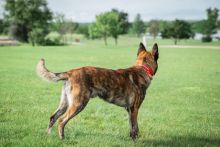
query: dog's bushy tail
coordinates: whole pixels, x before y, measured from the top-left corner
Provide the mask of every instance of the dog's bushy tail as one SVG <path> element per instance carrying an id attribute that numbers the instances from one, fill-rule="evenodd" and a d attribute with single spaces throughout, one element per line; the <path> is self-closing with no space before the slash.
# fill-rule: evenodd
<path id="1" fill-rule="evenodd" d="M 62 73 L 54 73 L 48 70 L 45 66 L 45 61 L 44 59 L 40 59 L 40 60 L 37 65 L 36 67 L 36 71 L 39 77 L 40 77 L 45 80 L 50 81 L 56 82 L 57 81 L 64 80 L 68 79 L 68 74 L 64 72 Z"/>

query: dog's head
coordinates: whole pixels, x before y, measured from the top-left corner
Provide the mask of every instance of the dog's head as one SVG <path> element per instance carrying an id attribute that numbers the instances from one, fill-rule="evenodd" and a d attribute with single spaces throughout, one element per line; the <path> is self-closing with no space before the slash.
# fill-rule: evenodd
<path id="1" fill-rule="evenodd" d="M 147 51 L 145 48 L 145 47 L 141 42 L 138 49 L 136 64 L 137 65 L 144 65 L 150 67 L 153 71 L 154 76 L 156 72 L 158 67 L 157 61 L 159 57 L 158 47 L 157 43 L 154 44 L 152 49 L 151 51 Z"/>

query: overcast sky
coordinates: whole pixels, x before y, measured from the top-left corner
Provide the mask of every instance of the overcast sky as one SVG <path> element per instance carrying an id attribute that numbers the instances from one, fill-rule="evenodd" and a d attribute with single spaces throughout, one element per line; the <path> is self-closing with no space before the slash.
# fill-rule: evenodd
<path id="1" fill-rule="evenodd" d="M 147 21 L 151 19 L 165 19 L 172 20 L 176 18 L 182 19 L 193 20 L 198 20 L 206 18 L 206 12 L 205 10 L 209 7 L 215 7 L 220 9 L 220 0 L 48 0 L 48 4 L 52 11 L 61 13 L 65 14 L 66 18 L 71 19 L 78 22 L 90 22 L 95 20 L 96 15 L 102 12 L 111 10 L 113 8 L 117 8 L 118 10 L 122 10 L 129 13 L 129 21 L 133 21 L 134 18 L 137 13 L 140 13 L 143 20 Z M 0 14 L 2 15 L 3 11 L 3 7 L 0 7 Z M 0 5 L 3 5 L 3 0 L 0 0 Z"/>

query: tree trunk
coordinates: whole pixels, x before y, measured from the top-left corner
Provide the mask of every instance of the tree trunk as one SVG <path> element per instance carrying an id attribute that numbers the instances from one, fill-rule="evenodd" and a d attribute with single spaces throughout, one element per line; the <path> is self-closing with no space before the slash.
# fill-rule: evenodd
<path id="1" fill-rule="evenodd" d="M 115 45 L 119 44 L 118 43 L 117 38 L 115 38 Z"/>
<path id="2" fill-rule="evenodd" d="M 34 47 L 35 46 L 35 42 L 32 41 L 32 46 Z"/>
<path id="3" fill-rule="evenodd" d="M 107 45 L 107 38 L 108 37 L 104 36 L 104 41 L 106 47 Z"/>
<path id="4" fill-rule="evenodd" d="M 174 39 L 174 44 L 177 45 L 177 39 Z"/>
<path id="5" fill-rule="evenodd" d="M 155 42 L 156 36 L 154 34 L 153 39 L 154 43 Z"/>
<path id="6" fill-rule="evenodd" d="M 72 35 L 73 33 L 71 31 L 70 36 L 70 42 L 72 45 L 73 41 L 73 36 Z"/>
<path id="7" fill-rule="evenodd" d="M 33 47 L 35 46 L 35 40 L 34 42 L 33 38 L 30 37 L 30 40 Z"/>

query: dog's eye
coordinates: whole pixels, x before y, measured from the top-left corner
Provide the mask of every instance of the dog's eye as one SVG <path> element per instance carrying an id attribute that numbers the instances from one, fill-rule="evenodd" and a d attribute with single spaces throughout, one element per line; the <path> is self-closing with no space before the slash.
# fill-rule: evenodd
<path id="1" fill-rule="evenodd" d="M 149 58 L 145 57 L 144 60 L 144 61 L 148 62 L 146 61 L 149 61 Z"/>

